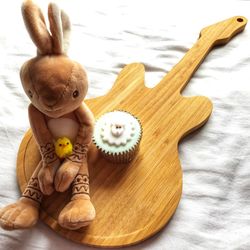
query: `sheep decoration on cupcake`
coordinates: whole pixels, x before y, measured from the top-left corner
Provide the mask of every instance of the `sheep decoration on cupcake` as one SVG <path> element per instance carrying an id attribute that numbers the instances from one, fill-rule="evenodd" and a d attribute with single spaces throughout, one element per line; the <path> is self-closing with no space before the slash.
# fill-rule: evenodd
<path id="1" fill-rule="evenodd" d="M 142 135 L 142 127 L 140 122 L 141 121 L 129 112 L 116 110 L 114 111 L 105 113 L 96 121 L 93 139 L 94 143 L 104 157 L 108 160 L 114 163 L 128 163 L 133 160 L 135 156 L 138 151 Z"/>

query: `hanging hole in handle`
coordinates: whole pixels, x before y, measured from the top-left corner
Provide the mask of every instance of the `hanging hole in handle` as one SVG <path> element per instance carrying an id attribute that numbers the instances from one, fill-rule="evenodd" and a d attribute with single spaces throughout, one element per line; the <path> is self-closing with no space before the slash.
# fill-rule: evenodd
<path id="1" fill-rule="evenodd" d="M 237 18 L 238 23 L 239 22 L 243 22 L 245 20 L 242 18 Z"/>

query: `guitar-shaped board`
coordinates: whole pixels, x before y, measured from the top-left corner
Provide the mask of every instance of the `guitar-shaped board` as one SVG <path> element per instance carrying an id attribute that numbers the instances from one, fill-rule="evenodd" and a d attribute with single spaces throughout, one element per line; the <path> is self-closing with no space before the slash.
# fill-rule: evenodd
<path id="1" fill-rule="evenodd" d="M 246 18 L 237 16 L 205 28 L 201 32 L 200 38 L 179 63 L 163 78 L 157 86 L 151 89 L 144 86 L 144 66 L 138 63 L 130 64 L 123 68 L 110 92 L 104 96 L 85 101 L 97 118 L 106 112 L 116 110 L 125 110 L 135 115 L 140 119 L 143 129 L 143 134 L 138 155 L 132 162 L 126 165 L 120 165 L 112 164 L 104 159 L 93 146 L 89 156 L 90 186 L 92 201 L 96 209 L 97 217 L 90 226 L 74 231 L 70 231 L 60 227 L 57 222 L 58 215 L 61 210 L 70 199 L 70 191 L 61 194 L 56 193 L 46 198 L 42 204 L 41 219 L 54 230 L 69 239 L 84 244 L 103 247 L 114 247 L 130 245 L 140 242 L 153 235 L 165 226 L 177 208 L 182 192 L 182 172 L 178 155 L 178 144 L 181 138 L 203 125 L 208 119 L 212 111 L 212 103 L 208 98 L 200 96 L 185 98 L 180 93 L 210 50 L 215 46 L 225 44 L 235 35 L 243 30 L 247 22 Z M 23 191 L 35 167 L 41 158 L 30 129 L 26 134 L 20 146 L 17 163 L 17 175 L 21 191 Z"/>

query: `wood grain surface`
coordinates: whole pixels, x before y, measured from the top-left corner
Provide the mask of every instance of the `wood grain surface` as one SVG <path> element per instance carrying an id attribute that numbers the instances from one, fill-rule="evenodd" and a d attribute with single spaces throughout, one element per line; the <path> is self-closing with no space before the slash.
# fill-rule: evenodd
<path id="1" fill-rule="evenodd" d="M 41 219 L 54 230 L 70 240 L 84 244 L 102 247 L 115 247 L 135 244 L 152 236 L 164 227 L 174 213 L 180 200 L 182 191 L 182 172 L 178 155 L 178 144 L 181 138 L 204 124 L 208 119 L 212 110 L 212 102 L 205 97 L 199 96 L 189 98 L 181 96 L 181 91 L 185 86 L 208 52 L 216 45 L 225 44 L 235 35 L 244 29 L 247 22 L 245 17 L 235 17 L 208 27 L 202 30 L 200 38 L 184 57 L 160 82 L 157 86 L 151 89 L 144 86 L 144 65 L 137 63 L 129 64 L 120 72 L 113 87 L 107 95 L 85 101 L 97 118 L 105 112 L 121 109 L 130 112 L 139 118 L 143 127 L 143 135 L 138 155 L 130 164 L 124 165 L 111 164 L 101 157 L 93 145 L 89 155 L 90 189 L 91 196 L 98 216 L 90 226 L 75 231 L 71 231 L 61 228 L 57 222 L 58 215 L 70 198 L 70 191 L 63 193 L 56 193 L 46 198 L 42 204 Z M 17 163 L 17 175 L 21 191 L 23 191 L 35 167 L 40 160 L 40 156 L 34 138 L 30 130 L 26 134 L 20 146 Z"/>

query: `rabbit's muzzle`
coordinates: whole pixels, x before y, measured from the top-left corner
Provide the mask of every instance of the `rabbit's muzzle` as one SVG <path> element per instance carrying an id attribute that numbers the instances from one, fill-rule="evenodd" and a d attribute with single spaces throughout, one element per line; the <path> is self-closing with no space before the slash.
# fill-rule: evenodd
<path id="1" fill-rule="evenodd" d="M 39 98 L 40 103 L 46 108 L 51 109 L 55 109 L 58 105 L 63 96 L 63 95 L 65 92 L 65 86 L 58 86 L 52 85 L 46 86 L 46 84 L 43 84 L 43 85 L 39 91 L 40 95 Z"/>

